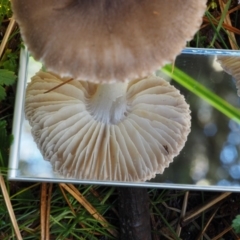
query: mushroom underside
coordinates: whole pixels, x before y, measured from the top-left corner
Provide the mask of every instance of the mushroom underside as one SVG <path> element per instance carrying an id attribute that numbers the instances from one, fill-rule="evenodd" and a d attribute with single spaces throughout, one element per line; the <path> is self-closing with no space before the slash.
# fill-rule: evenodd
<path id="1" fill-rule="evenodd" d="M 239 98 L 240 96 L 240 57 L 232 56 L 218 56 L 218 58 L 217 58 L 220 63 L 222 67 L 226 72 L 234 77 L 236 81 L 236 85 L 238 92 L 237 91 Z"/>
<path id="2" fill-rule="evenodd" d="M 32 127 L 32 135 L 45 160 L 50 161 L 55 171 L 68 178 L 93 180 L 128 181 L 145 181 L 151 179 L 158 173 L 162 173 L 179 153 L 183 147 L 190 131 L 190 112 L 189 107 L 181 93 L 164 80 L 154 76 L 134 80 L 129 83 L 111 84 L 97 84 L 73 80 L 50 92 L 44 93 L 66 80 L 52 74 L 40 71 L 33 77 L 31 82 L 27 87 L 25 107 L 26 116 Z"/>

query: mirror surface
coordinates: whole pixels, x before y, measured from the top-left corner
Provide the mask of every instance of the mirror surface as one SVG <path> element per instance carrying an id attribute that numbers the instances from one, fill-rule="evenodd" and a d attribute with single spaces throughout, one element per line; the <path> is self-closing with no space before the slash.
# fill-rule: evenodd
<path id="1" fill-rule="evenodd" d="M 155 74 L 160 75 L 176 87 L 185 97 L 190 106 L 192 118 L 192 128 L 185 146 L 179 156 L 175 158 L 173 163 L 165 171 L 162 175 L 158 175 L 150 181 L 145 183 L 128 183 L 102 182 L 99 184 L 124 185 L 135 185 L 144 186 L 198 189 L 207 189 L 209 188 L 219 190 L 224 189 L 237 190 L 240 183 L 240 125 L 227 117 L 206 102 L 177 83 L 165 75 L 160 70 Z M 14 180 L 44 181 L 79 182 L 93 184 L 100 182 L 85 181 L 70 179 L 66 179 L 53 172 L 50 163 L 44 160 L 31 135 L 31 128 L 24 116 L 23 106 L 24 104 L 24 95 L 20 91 L 25 90 L 27 82 L 29 82 L 31 78 L 42 66 L 31 57 L 26 54 L 20 61 L 25 61 L 25 70 L 20 81 L 24 82 L 23 89 L 18 88 L 17 102 L 21 102 L 20 117 L 15 115 L 14 124 L 22 127 L 15 127 L 13 133 L 15 137 L 14 145 L 11 150 L 9 169 L 12 169 L 9 174 L 9 179 Z M 197 81 L 235 107 L 240 109 L 240 98 L 238 97 L 234 78 L 225 72 L 217 60 L 218 51 L 211 50 L 207 51 L 201 50 L 185 49 L 182 54 L 177 57 L 175 66 L 192 77 Z M 231 55 L 240 53 L 227 51 L 220 54 Z"/>

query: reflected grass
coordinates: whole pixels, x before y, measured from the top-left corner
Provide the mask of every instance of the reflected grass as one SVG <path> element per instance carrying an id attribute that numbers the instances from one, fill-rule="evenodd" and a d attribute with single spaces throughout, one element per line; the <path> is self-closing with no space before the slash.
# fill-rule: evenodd
<path id="1" fill-rule="evenodd" d="M 223 99 L 217 95 L 197 81 L 176 67 L 171 65 L 167 65 L 160 70 L 184 87 L 199 97 L 204 100 L 223 114 L 233 120 L 239 124 L 240 124 L 240 110 L 233 106 Z"/>

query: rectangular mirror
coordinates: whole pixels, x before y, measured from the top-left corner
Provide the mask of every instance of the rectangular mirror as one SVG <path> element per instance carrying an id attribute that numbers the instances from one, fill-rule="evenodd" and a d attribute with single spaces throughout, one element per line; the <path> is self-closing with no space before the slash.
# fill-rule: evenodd
<path id="1" fill-rule="evenodd" d="M 15 108 L 13 130 L 14 141 L 10 153 L 8 180 L 59 182 L 127 186 L 134 186 L 164 188 L 203 190 L 240 191 L 240 124 L 227 117 L 206 102 L 177 83 L 159 71 L 157 73 L 177 87 L 185 97 L 190 106 L 192 119 L 192 127 L 185 146 L 181 152 L 164 172 L 162 175 L 158 174 L 152 181 L 138 183 L 132 182 L 90 181 L 64 178 L 52 171 L 50 162 L 44 160 L 31 135 L 31 128 L 24 115 L 24 103 L 26 86 L 32 77 L 42 66 L 37 62 L 28 54 L 27 50 L 23 50 L 21 54 L 19 76 Z M 240 57 L 240 53 L 236 51 L 186 48 L 176 59 L 175 66 L 187 74 L 235 107 L 240 109 L 240 98 L 238 97 L 234 78 L 225 72 L 217 61 L 217 55 L 223 55 Z"/>

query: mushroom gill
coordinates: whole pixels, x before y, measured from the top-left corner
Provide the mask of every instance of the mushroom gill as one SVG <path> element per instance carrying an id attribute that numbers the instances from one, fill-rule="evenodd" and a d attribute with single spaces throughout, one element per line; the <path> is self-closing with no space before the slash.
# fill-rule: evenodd
<path id="1" fill-rule="evenodd" d="M 189 106 L 180 92 L 163 79 L 153 76 L 134 80 L 129 83 L 105 84 L 97 84 L 74 80 L 48 93 L 45 92 L 66 80 L 55 75 L 40 71 L 33 77 L 31 82 L 27 87 L 25 107 L 26 116 L 32 127 L 32 134 L 45 160 L 50 161 L 55 171 L 68 178 L 95 180 L 128 181 L 145 181 L 151 179 L 158 173 L 162 173 L 179 153 L 183 147 L 190 131 L 190 113 Z"/>
<path id="2" fill-rule="evenodd" d="M 238 95 L 240 98 L 240 57 L 236 56 L 218 56 L 218 58 L 217 58 L 220 63 L 222 67 L 226 72 L 234 77 L 236 81 L 236 86 L 238 90 Z"/>
<path id="3" fill-rule="evenodd" d="M 186 41 L 190 40 L 198 29 L 202 21 L 202 17 L 206 8 L 206 0 L 93 0 L 43 0 L 39 1 L 27 0 L 11 0 L 14 16 L 20 27 L 22 37 L 35 59 L 42 61 L 49 71 L 54 72 L 62 77 L 68 77 L 80 80 L 96 82 L 105 82 L 126 81 L 146 76 L 152 73 L 167 63 L 173 62 L 176 56 L 186 45 Z"/>

